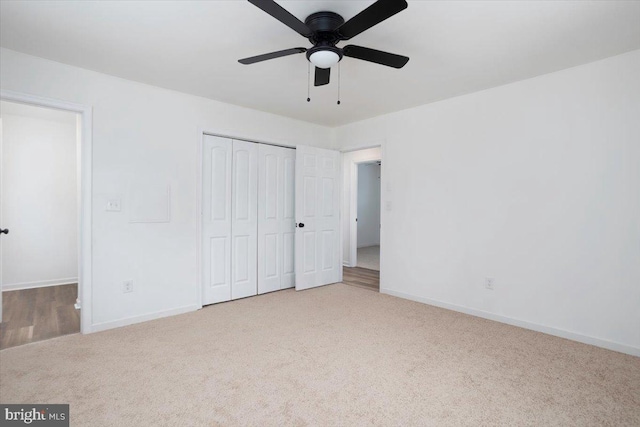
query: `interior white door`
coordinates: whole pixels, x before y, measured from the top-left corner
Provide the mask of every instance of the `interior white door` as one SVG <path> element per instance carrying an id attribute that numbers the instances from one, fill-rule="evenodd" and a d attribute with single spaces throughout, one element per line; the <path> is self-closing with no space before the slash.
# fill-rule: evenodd
<path id="1" fill-rule="evenodd" d="M 335 151 L 297 145 L 295 170 L 296 178 L 295 198 L 297 227 L 295 241 L 296 291 L 342 281 L 342 271 L 340 259 L 340 153 Z"/>
<path id="2" fill-rule="evenodd" d="M 257 294 L 257 208 L 258 200 L 257 182 L 258 160 L 258 144 L 243 141 L 233 140 L 232 217 L 231 231 L 232 237 L 232 252 L 231 261 L 232 265 L 231 284 L 231 299 L 243 298 Z"/>
<path id="3" fill-rule="evenodd" d="M 287 288 L 293 287 L 295 282 L 294 250 L 295 220 L 294 190 L 295 184 L 295 150 L 262 144 L 258 144 L 259 155 L 258 166 L 259 175 L 258 182 L 258 293 L 261 294 Z"/>
<path id="4" fill-rule="evenodd" d="M 1 169 L 3 168 L 2 162 L 3 158 L 2 151 L 3 153 L 3 122 L 0 116 L 0 230 L 3 227 L 2 214 L 2 184 L 3 186 Z M 2 297 L 2 290 L 3 286 L 2 277 L 2 235 L 7 233 L 0 233 L 0 324 L 2 321 L 2 304 L 3 306 Z"/>
<path id="5" fill-rule="evenodd" d="M 202 233 L 202 249 L 203 305 L 231 300 L 231 247 L 232 201 L 232 140 L 224 138 L 206 135 L 203 140 Z"/>

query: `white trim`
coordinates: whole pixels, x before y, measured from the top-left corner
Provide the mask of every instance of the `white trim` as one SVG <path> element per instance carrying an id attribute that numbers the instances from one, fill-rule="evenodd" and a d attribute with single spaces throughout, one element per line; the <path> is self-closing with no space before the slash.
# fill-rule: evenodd
<path id="1" fill-rule="evenodd" d="M 264 144 L 293 149 L 296 149 L 297 144 L 293 143 L 284 143 L 280 141 L 268 140 L 259 139 L 249 135 L 235 134 L 231 132 L 227 132 L 214 130 L 210 130 L 202 128 L 200 129 L 204 136 L 205 135 L 213 136 L 235 140 L 237 140 L 254 143 Z"/>
<path id="2" fill-rule="evenodd" d="M 386 139 L 384 139 L 384 138 L 377 141 L 372 142 L 368 142 L 360 144 L 361 145 L 357 144 L 351 147 L 340 150 L 341 153 L 345 154 L 357 151 L 361 151 L 369 149 L 381 147 L 383 146 Z"/>
<path id="3" fill-rule="evenodd" d="M 55 286 L 63 285 L 74 284 L 78 283 L 78 277 L 74 277 L 70 278 L 64 278 L 31 282 L 26 282 L 11 284 L 2 284 L 2 292 L 18 290 L 27 289 Z"/>
<path id="4" fill-rule="evenodd" d="M 92 325 L 92 331 L 97 332 L 144 322 L 161 318 L 182 314 L 195 311 L 202 307 L 195 304 L 189 305 L 167 310 L 163 310 L 142 315 L 135 316 L 107 322 L 99 323 Z"/>
<path id="5" fill-rule="evenodd" d="M 202 280 L 203 276 L 202 271 L 202 192 L 203 188 L 202 184 L 203 168 L 203 148 L 205 132 L 203 128 L 199 127 L 198 131 L 196 151 L 196 230 L 196 282 L 195 287 L 197 308 L 200 309 L 203 307 L 203 288 Z"/>
<path id="6" fill-rule="evenodd" d="M 381 287 L 380 292 L 385 294 L 426 304 L 450 310 L 519 327 L 587 344 L 623 353 L 635 356 L 640 356 L 640 347 L 635 347 L 602 339 L 535 323 L 517 319 L 471 308 L 413 295 Z"/>
<path id="7" fill-rule="evenodd" d="M 388 159 L 387 155 L 386 140 L 383 140 L 383 142 L 380 146 L 381 152 L 381 172 L 380 189 L 381 193 L 380 198 L 380 244 L 379 285 L 380 289 L 384 288 L 386 281 L 383 265 L 384 257 L 384 248 L 387 247 L 386 242 L 386 234 L 384 225 L 386 221 L 386 215 L 388 214 L 385 208 L 385 203 L 393 201 L 393 193 L 390 192 L 386 178 L 385 166 L 388 163 L 382 159 Z"/>
<path id="8" fill-rule="evenodd" d="M 350 194 L 349 229 L 350 233 L 349 234 L 350 243 L 349 247 L 350 251 L 349 258 L 351 267 L 357 267 L 358 231 L 357 217 L 358 207 L 358 175 L 359 167 L 358 169 L 359 162 L 352 161 L 349 166 L 350 190 Z"/>
<path id="9" fill-rule="evenodd" d="M 345 214 L 344 210 L 344 156 L 341 152 L 339 155 L 339 165 L 340 169 L 339 174 L 340 189 L 339 196 L 339 241 L 339 256 L 338 260 L 344 268 L 344 259 L 343 226 L 343 219 Z M 339 268 L 339 281 L 343 282 L 344 278 L 343 275 L 344 271 L 343 268 Z M 295 250 L 295 242 L 294 244 L 294 252 Z"/>
<path id="10" fill-rule="evenodd" d="M 60 100 L 6 90 L 0 90 L 0 99 L 8 101 L 68 111 L 80 114 L 81 118 L 81 131 L 79 148 L 79 173 L 81 177 L 78 192 L 79 208 L 79 229 L 78 238 L 79 242 L 78 259 L 78 293 L 81 300 L 82 309 L 81 314 L 81 332 L 84 334 L 92 332 L 92 194 L 92 107 Z"/>

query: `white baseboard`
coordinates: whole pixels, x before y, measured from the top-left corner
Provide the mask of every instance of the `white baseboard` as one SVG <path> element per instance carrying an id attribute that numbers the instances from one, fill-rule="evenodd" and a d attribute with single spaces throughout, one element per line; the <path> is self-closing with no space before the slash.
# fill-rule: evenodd
<path id="1" fill-rule="evenodd" d="M 3 284 L 2 291 L 10 291 L 26 289 L 36 288 L 61 285 L 74 284 L 78 283 L 78 277 L 73 277 L 71 278 L 65 278 L 49 280 L 29 282 L 18 283 L 10 284 Z"/>
<path id="2" fill-rule="evenodd" d="M 610 341 L 560 329 L 513 318 L 462 306 L 416 296 L 385 288 L 381 288 L 380 292 L 389 295 L 422 303 L 463 313 L 535 331 L 607 349 L 635 356 L 640 356 L 640 348 Z"/>
<path id="3" fill-rule="evenodd" d="M 200 306 L 194 304 L 190 305 L 141 315 L 125 318 L 113 321 L 104 322 L 91 325 L 91 332 L 97 332 L 115 328 L 144 322 L 161 318 L 182 314 L 189 312 L 195 311 L 201 308 Z"/>

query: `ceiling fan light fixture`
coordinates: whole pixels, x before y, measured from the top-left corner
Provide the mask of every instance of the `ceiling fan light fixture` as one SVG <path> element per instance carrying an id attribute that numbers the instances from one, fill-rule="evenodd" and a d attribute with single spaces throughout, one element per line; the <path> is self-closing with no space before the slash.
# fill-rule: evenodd
<path id="1" fill-rule="evenodd" d="M 307 58 L 315 67 L 323 69 L 331 68 L 331 67 L 339 62 L 342 58 L 342 53 L 340 49 L 333 47 L 327 46 L 311 48 L 307 53 Z"/>
<path id="2" fill-rule="evenodd" d="M 313 44 L 311 49 L 299 47 L 277 51 L 241 59 L 238 62 L 246 65 L 305 52 L 309 65 L 314 64 L 314 86 L 324 86 L 330 83 L 331 67 L 339 63 L 344 56 L 399 69 L 405 66 L 409 59 L 408 57 L 365 47 L 353 45 L 348 45 L 341 48 L 335 47 L 338 43 L 348 40 L 388 19 L 408 7 L 407 0 L 376 0 L 366 8 L 345 22 L 343 16 L 331 11 L 321 11 L 310 14 L 303 22 L 281 6 L 274 0 L 247 0 L 252 4 L 293 30 Z M 311 70 L 309 66 L 309 78 Z"/>

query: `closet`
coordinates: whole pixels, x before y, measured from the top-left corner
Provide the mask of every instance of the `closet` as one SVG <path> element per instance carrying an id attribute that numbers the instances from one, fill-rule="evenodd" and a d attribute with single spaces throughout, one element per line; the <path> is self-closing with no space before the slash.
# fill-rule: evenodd
<path id="1" fill-rule="evenodd" d="M 296 150 L 214 136 L 205 135 L 203 140 L 202 221 L 202 245 L 203 305 L 236 299 L 292 287 L 295 283 L 294 254 L 295 220 L 295 174 Z"/>

